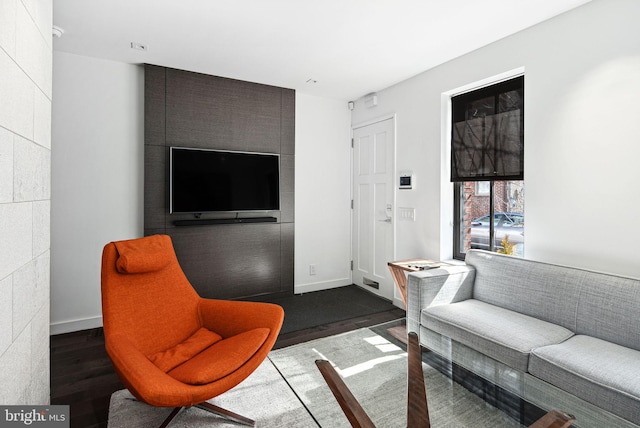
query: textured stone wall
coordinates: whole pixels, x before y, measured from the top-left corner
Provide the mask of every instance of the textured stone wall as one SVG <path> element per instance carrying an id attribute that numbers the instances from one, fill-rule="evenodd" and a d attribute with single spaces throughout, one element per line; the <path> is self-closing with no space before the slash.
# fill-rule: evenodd
<path id="1" fill-rule="evenodd" d="M 52 71 L 52 0 L 2 0 L 0 6 L 0 404 L 48 404 L 50 399 L 49 328 L 50 244 L 50 186 Z"/>

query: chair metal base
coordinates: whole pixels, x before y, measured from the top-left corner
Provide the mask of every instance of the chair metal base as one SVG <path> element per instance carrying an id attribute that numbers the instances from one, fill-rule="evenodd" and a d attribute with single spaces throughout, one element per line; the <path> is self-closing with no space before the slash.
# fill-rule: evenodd
<path id="1" fill-rule="evenodd" d="M 169 424 L 178 414 L 183 408 L 184 407 L 177 407 L 172 410 L 172 411 L 159 427 L 160 428 L 166 428 Z"/>
<path id="2" fill-rule="evenodd" d="M 220 416 L 228 420 L 244 425 L 254 427 L 256 426 L 255 421 L 220 407 L 207 402 L 205 402 L 194 405 L 199 408 Z M 172 411 L 160 426 L 159 428 L 166 428 L 175 417 L 179 414 L 183 407 L 175 407 Z"/>

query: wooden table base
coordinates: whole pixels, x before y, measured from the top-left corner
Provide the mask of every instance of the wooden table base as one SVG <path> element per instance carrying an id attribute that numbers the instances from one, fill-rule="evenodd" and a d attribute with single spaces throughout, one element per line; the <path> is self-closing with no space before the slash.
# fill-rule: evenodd
<path id="1" fill-rule="evenodd" d="M 408 343 L 408 376 L 407 399 L 407 428 L 430 428 L 430 422 L 427 397 L 422 364 L 422 352 L 416 332 L 410 332 L 407 337 Z M 325 360 L 317 360 L 316 364 L 351 425 L 355 428 L 375 428 L 375 425 L 329 361 Z M 552 410 L 529 427 L 531 428 L 569 428 L 575 419 L 574 416 L 556 410 Z"/>

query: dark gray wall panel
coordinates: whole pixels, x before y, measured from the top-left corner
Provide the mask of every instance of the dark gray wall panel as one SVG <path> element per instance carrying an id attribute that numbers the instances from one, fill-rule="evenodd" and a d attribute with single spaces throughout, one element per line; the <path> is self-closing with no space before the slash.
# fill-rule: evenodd
<path id="1" fill-rule="evenodd" d="M 165 146 L 149 145 L 145 145 L 144 154 L 144 162 L 145 166 L 144 173 L 144 228 L 164 228 L 167 210 L 166 198 L 166 192 L 167 188 L 165 178 L 165 158 L 167 150 Z"/>
<path id="2" fill-rule="evenodd" d="M 145 228 L 144 231 L 144 236 L 149 236 L 159 234 L 166 234 L 166 230 L 163 228 L 159 229 L 149 228 Z"/>
<path id="3" fill-rule="evenodd" d="M 147 65 L 145 69 L 145 235 L 166 233 L 173 237 L 177 255 L 188 278 L 203 296 L 232 299 L 272 293 L 293 293 L 295 144 L 295 91 L 286 89 L 155 66 Z M 281 210 L 265 213 L 242 213 L 240 217 L 271 216 L 278 220 L 274 223 L 236 224 L 178 227 L 172 225 L 175 220 L 194 220 L 193 214 L 169 214 L 168 201 L 168 146 L 176 146 L 275 153 L 281 153 Z M 234 217 L 235 213 L 204 213 L 202 219 Z"/>
<path id="4" fill-rule="evenodd" d="M 176 70 L 167 69 L 167 144 L 175 145 L 276 153 L 280 153 L 281 127 L 281 92 L 280 88 Z"/>
<path id="5" fill-rule="evenodd" d="M 145 113 L 145 138 L 144 136 L 145 145 L 165 145 L 165 68 L 156 66 L 147 65 L 145 68 L 145 105 L 144 109 Z"/>
<path id="6" fill-rule="evenodd" d="M 281 206 L 281 222 L 294 222 L 294 204 L 295 178 L 295 157 L 292 155 L 285 155 L 281 154 L 280 159 L 280 164 L 281 168 L 280 175 L 281 179 L 280 184 Z"/>
<path id="7" fill-rule="evenodd" d="M 282 192 L 294 192 L 295 188 L 294 184 L 295 182 L 295 157 L 292 155 L 281 154 L 280 158 L 281 174 L 281 186 L 280 188 Z"/>
<path id="8" fill-rule="evenodd" d="M 292 223 L 282 223 L 281 227 L 281 291 L 284 292 L 291 291 L 294 283 L 294 235 L 295 225 Z"/>
<path id="9" fill-rule="evenodd" d="M 280 221 L 283 223 L 293 223 L 295 219 L 294 216 L 295 211 L 294 202 L 294 195 L 292 192 L 288 193 L 284 192 L 286 193 L 281 193 L 281 209 L 280 214 L 281 212 Z"/>
<path id="10" fill-rule="evenodd" d="M 281 147 L 281 154 L 295 154 L 295 90 L 282 89 L 282 116 Z"/>
<path id="11" fill-rule="evenodd" d="M 280 224 L 243 224 L 241 225 L 223 225 L 173 228 L 169 233 L 173 240 L 179 261 L 190 282 L 202 297 L 213 298 L 239 298 L 261 294 L 276 293 L 282 290 L 281 279 Z"/>

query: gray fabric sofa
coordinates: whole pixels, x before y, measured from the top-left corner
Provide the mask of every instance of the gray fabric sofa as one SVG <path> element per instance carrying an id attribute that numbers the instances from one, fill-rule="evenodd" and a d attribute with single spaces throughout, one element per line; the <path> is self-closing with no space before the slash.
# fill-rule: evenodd
<path id="1" fill-rule="evenodd" d="M 554 408 L 575 414 L 578 427 L 640 427 L 640 280 L 544 263 L 478 250 L 469 250 L 464 265 L 454 265 L 408 274 L 407 330 L 417 332 L 423 346 L 546 410 Z"/>

